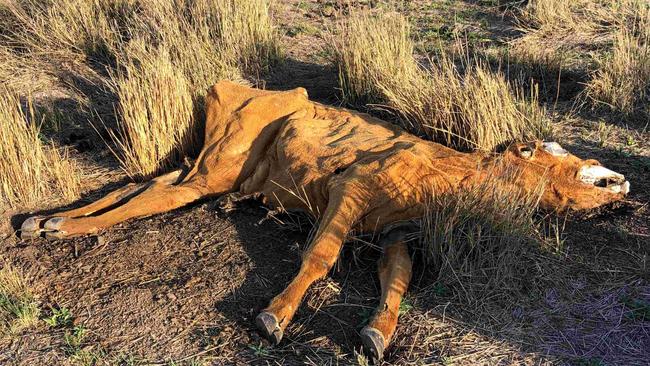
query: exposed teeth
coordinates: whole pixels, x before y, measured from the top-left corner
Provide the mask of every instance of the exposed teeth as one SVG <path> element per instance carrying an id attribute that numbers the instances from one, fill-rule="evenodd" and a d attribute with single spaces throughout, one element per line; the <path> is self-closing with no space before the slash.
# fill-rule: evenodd
<path id="1" fill-rule="evenodd" d="M 625 195 L 629 194 L 630 188 L 630 184 L 627 180 L 622 184 L 612 184 L 606 187 L 615 193 L 622 193 Z"/>
<path id="2" fill-rule="evenodd" d="M 627 181 L 623 183 L 622 188 L 622 192 L 625 196 L 626 195 L 629 193 L 630 189 L 630 183 Z"/>
<path id="3" fill-rule="evenodd" d="M 589 184 L 605 187 L 607 186 L 607 183 L 616 183 L 620 184 L 626 181 L 625 180 L 624 176 L 601 166 L 597 166 L 583 166 L 580 170 L 579 175 L 582 182 Z"/>

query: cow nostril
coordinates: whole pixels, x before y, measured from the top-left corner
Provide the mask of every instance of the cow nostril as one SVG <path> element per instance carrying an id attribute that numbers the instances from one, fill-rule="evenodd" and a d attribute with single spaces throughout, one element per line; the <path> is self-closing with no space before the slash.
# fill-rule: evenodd
<path id="1" fill-rule="evenodd" d="M 594 186 L 599 187 L 606 188 L 608 184 L 608 180 L 605 178 L 600 178 L 594 182 Z"/>

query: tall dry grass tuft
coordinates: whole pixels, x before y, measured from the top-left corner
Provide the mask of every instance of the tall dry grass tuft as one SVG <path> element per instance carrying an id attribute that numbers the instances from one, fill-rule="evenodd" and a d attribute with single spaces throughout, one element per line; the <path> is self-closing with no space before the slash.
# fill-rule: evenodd
<path id="1" fill-rule="evenodd" d="M 650 4 L 644 9 L 639 11 L 637 17 L 629 27 L 621 29 L 615 36 L 611 52 L 597 59 L 598 67 L 587 86 L 586 93 L 596 104 L 604 104 L 615 110 L 625 113 L 632 113 L 639 108 L 645 107 L 647 113 L 650 109 L 647 105 L 650 97 Z"/>
<path id="2" fill-rule="evenodd" d="M 216 34 L 212 37 L 218 39 L 223 49 L 229 50 L 240 63 L 243 70 L 254 74 L 263 71 L 280 58 L 281 54 L 278 37 L 270 15 L 270 4 L 268 0 L 251 0 L 243 1 L 239 0 L 219 1 L 204 0 L 195 2 L 191 19 L 196 29 L 203 29 L 216 30 Z M 212 16 L 210 8 L 214 9 L 216 16 Z"/>
<path id="3" fill-rule="evenodd" d="M 198 143 L 194 132 L 201 130 L 203 100 L 207 87 L 224 78 L 245 83 L 244 75 L 256 77 L 280 59 L 279 36 L 269 12 L 269 0 L 171 0 L 95 0 L 80 2 L 69 0 L 6 0 L 0 7 L 0 44 L 15 61 L 19 55 L 41 62 L 50 73 L 58 76 L 63 70 L 62 80 L 92 81 L 98 89 L 108 85 L 117 100 L 117 131 L 111 134 L 117 138 L 115 152 L 127 173 L 134 178 L 148 176 L 166 169 L 179 157 Z M 90 98 L 99 93 L 88 90 Z M 19 69 L 15 64 L 6 73 Z"/>
<path id="4" fill-rule="evenodd" d="M 614 110 L 631 113 L 639 103 L 645 101 L 650 83 L 650 55 L 648 51 L 650 35 L 650 6 L 646 0 L 609 0 L 605 1 L 583 0 L 568 1 L 556 0 L 538 0 L 529 2 L 522 10 L 520 20 L 525 36 L 513 42 L 512 54 L 521 59 L 528 59 L 528 63 L 554 64 L 556 68 L 579 67 L 592 71 L 585 94 L 597 104 L 606 104 Z M 596 70 L 592 69 L 592 64 L 596 64 Z"/>
<path id="5" fill-rule="evenodd" d="M 645 0 L 607 0 L 603 1 L 583 0 L 564 1 L 560 0 L 534 0 L 527 3 L 521 10 L 519 21 L 521 29 L 526 33 L 526 37 L 536 39 L 538 48 L 541 45 L 556 49 L 564 47 L 573 47 L 584 45 L 591 47 L 597 47 L 611 42 L 613 35 L 620 29 L 628 26 L 629 22 L 637 18 L 638 13 L 648 6 Z"/>
<path id="6" fill-rule="evenodd" d="M 439 281 L 449 284 L 456 284 L 468 301 L 485 298 L 490 292 L 508 290 L 518 291 L 526 271 L 523 253 L 530 250 L 539 236 L 535 214 L 543 189 L 543 182 L 528 192 L 513 185 L 519 173 L 500 162 L 497 167 L 485 172 L 489 179 L 474 187 L 445 195 L 431 195 L 435 198 L 426 204 L 426 212 L 423 218 L 420 246 L 424 253 L 425 260 L 439 272 Z M 497 172 L 497 171 L 506 171 L 506 175 Z"/>
<path id="7" fill-rule="evenodd" d="M 0 337 L 4 335 L 9 335 L 29 327 L 35 326 L 39 320 L 40 310 L 32 292 L 25 282 L 21 273 L 9 264 L 4 263 L 0 271 Z"/>
<path id="8" fill-rule="evenodd" d="M 329 36 L 329 41 L 332 60 L 339 70 L 339 79 L 344 101 L 349 104 L 360 106 L 382 100 L 384 96 L 377 83 L 386 79 L 407 80 L 413 77 L 418 71 L 418 65 L 413 57 L 414 51 L 414 45 L 410 38 L 410 26 L 408 21 L 398 14 L 390 14 L 377 18 L 364 14 L 355 14 L 346 21 L 339 24 L 335 34 Z"/>
<path id="9" fill-rule="evenodd" d="M 53 79 L 46 71 L 41 63 L 28 57 L 16 53 L 10 48 L 5 45 L 0 44 L 0 79 L 3 85 L 14 90 L 23 90 L 29 93 L 37 90 L 41 90 L 52 85 Z"/>
<path id="10" fill-rule="evenodd" d="M 130 51 L 130 58 L 121 65 L 122 69 L 114 76 L 115 88 L 119 102 L 117 109 L 120 122 L 118 133 L 113 136 L 116 143 L 119 147 L 118 156 L 127 175 L 148 177 L 169 169 L 171 164 L 186 155 L 187 151 L 198 144 L 199 132 L 193 122 L 194 113 L 192 95 L 189 82 L 182 72 L 172 64 L 168 51 L 161 49 L 154 51 L 148 50 L 144 44 L 139 44 L 140 57 L 134 55 L 136 51 Z"/>
<path id="11" fill-rule="evenodd" d="M 373 16 L 363 13 L 352 14 L 349 20 L 341 24 L 330 38 L 332 60 L 339 70 L 339 78 L 345 101 L 352 104 L 366 103 L 378 105 L 397 114 L 409 130 L 450 146 L 466 150 L 491 150 L 496 146 L 509 141 L 542 137 L 549 132 L 543 109 L 537 104 L 537 93 L 535 88 L 528 101 L 521 88 L 508 82 L 503 75 L 493 72 L 485 65 L 477 61 L 461 68 L 455 64 L 451 56 L 444 52 L 424 70 L 414 58 L 408 23 L 402 16 L 395 14 Z"/>
<path id="12" fill-rule="evenodd" d="M 80 190 L 80 175 L 75 163 L 68 158 L 66 151 L 61 152 L 52 144 L 42 142 L 32 106 L 28 101 L 28 110 L 25 114 L 18 95 L 2 87 L 0 91 L 0 157 L 0 207 L 5 206 L 9 208 L 30 207 L 52 200 L 52 197 L 68 201 L 78 197 Z"/>

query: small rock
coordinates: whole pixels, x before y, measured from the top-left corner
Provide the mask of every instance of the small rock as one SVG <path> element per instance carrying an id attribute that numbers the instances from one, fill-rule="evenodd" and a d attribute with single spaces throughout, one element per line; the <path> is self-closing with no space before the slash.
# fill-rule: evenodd
<path id="1" fill-rule="evenodd" d="M 174 301 L 177 300 L 177 296 L 174 294 L 170 292 L 171 293 L 167 293 L 167 297 L 170 301 Z"/>
<path id="2" fill-rule="evenodd" d="M 97 245 L 101 245 L 100 246 L 105 244 L 106 240 L 104 236 L 98 236 L 96 237 L 97 243 Z"/>

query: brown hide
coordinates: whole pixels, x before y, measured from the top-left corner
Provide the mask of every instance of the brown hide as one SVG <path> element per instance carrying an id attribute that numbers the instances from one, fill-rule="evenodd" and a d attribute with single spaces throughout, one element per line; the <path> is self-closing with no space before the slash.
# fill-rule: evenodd
<path id="1" fill-rule="evenodd" d="M 425 192 L 441 193 L 478 183 L 486 177 L 479 173 L 494 170 L 489 168 L 497 159 L 480 154 L 461 153 L 436 143 L 422 140 L 389 123 L 365 114 L 326 106 L 309 101 L 305 89 L 299 88 L 284 92 L 266 92 L 222 81 L 211 89 L 207 102 L 206 142 L 197 167 L 200 176 L 205 176 L 211 191 L 219 190 L 224 175 L 236 180 L 234 185 L 244 194 L 261 193 L 268 205 L 290 209 L 302 209 L 319 216 L 327 206 L 330 188 L 345 185 L 354 186 L 364 212 L 363 229 L 375 230 L 390 222 L 419 217 Z M 623 194 L 618 194 L 582 183 L 576 177 L 581 165 L 598 163 L 592 160 L 584 161 L 572 155 L 557 157 L 545 151 L 538 142 L 532 146 L 532 157 L 523 159 L 518 150 L 526 144 L 513 145 L 503 156 L 507 164 L 521 169 L 519 185 L 525 189 L 533 189 L 544 179 L 549 180 L 541 202 L 544 209 L 555 210 L 591 208 L 623 198 Z M 224 170 L 222 160 L 232 161 Z"/>
<path id="2" fill-rule="evenodd" d="M 279 342 L 308 287 L 317 279 L 325 276 L 334 263 L 349 231 L 355 226 L 364 231 L 381 232 L 388 224 L 420 217 L 430 195 L 449 193 L 481 184 L 488 178 L 500 180 L 524 190 L 535 191 L 544 183 L 541 205 L 550 210 L 585 209 L 622 199 L 630 187 L 622 176 L 601 167 L 594 160 L 582 160 L 565 152 L 557 145 L 555 151 L 541 142 L 513 145 L 498 157 L 477 153 L 462 153 L 412 135 L 393 125 L 368 115 L 309 101 L 305 89 L 276 92 L 258 90 L 227 82 L 221 82 L 210 89 L 207 97 L 205 143 L 193 169 L 183 178 L 180 171 L 169 173 L 146 183 L 128 185 L 87 206 L 46 217 L 31 217 L 22 224 L 21 235 L 25 237 L 44 235 L 49 238 L 60 238 L 94 232 L 128 219 L 168 211 L 201 198 L 239 191 L 245 194 L 260 194 L 269 206 L 308 211 L 320 219 L 318 230 L 305 253 L 299 273 L 256 319 L 259 329 L 272 341 Z M 411 273 L 411 264 L 402 228 L 397 227 L 382 237 L 384 256 L 378 267 L 382 291 L 381 303 L 374 318 L 361 333 L 364 348 L 373 358 L 380 358 L 396 327 L 399 303 L 408 285 Z M 516 171 L 516 179 L 512 181 L 512 171 Z"/>

